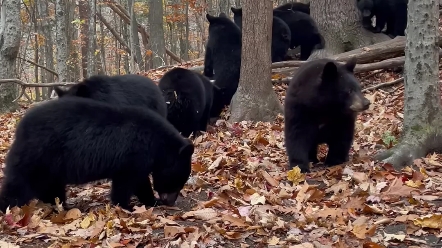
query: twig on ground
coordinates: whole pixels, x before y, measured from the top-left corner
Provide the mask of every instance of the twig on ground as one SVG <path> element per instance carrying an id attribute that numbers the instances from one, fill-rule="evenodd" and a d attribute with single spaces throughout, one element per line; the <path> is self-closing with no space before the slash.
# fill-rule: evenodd
<path id="1" fill-rule="evenodd" d="M 389 82 L 382 83 L 377 85 L 366 88 L 362 90 L 362 92 L 366 92 L 366 91 L 378 89 L 384 87 L 390 86 L 400 83 L 404 81 L 404 78 L 402 77 L 400 78 L 399 78 L 393 81 Z"/>

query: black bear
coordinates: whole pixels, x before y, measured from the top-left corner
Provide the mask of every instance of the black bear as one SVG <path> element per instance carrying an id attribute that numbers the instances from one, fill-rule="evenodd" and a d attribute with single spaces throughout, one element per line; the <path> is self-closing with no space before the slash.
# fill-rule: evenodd
<path id="1" fill-rule="evenodd" d="M 146 107 L 155 111 L 165 118 L 167 115 L 167 107 L 163 96 L 157 85 L 150 79 L 141 75 L 131 74 L 126 75 L 118 75 L 114 76 L 98 75 L 92 76 L 71 87 L 66 91 L 60 88 L 56 87 L 55 90 L 59 98 L 67 96 L 73 96 L 82 97 L 105 102 L 119 106 L 124 105 Z"/>
<path id="2" fill-rule="evenodd" d="M 240 75 L 241 59 L 241 32 L 238 26 L 228 18 L 224 16 L 217 17 L 207 14 L 206 17 L 209 23 L 209 35 L 206 50 L 204 64 L 204 76 L 211 78 L 213 77 L 215 81 L 214 85 L 220 89 L 214 92 L 214 98 L 210 117 L 218 117 L 222 111 L 225 105 L 230 105 L 231 100 L 237 89 Z"/>
<path id="3" fill-rule="evenodd" d="M 349 152 L 352 144 L 357 113 L 368 109 L 370 103 L 361 92 L 361 87 L 353 72 L 356 64 L 356 60 L 350 60 L 345 65 L 329 59 L 320 59 L 305 63 L 296 71 L 286 93 L 284 110 L 285 118 L 285 143 L 291 169 L 298 165 L 303 173 L 309 172 L 309 162 L 317 162 L 317 146 L 322 143 L 327 143 L 329 150 L 324 164 L 331 166 L 346 162 L 349 158 Z"/>
<path id="4" fill-rule="evenodd" d="M 76 185 L 103 179 L 112 179 L 111 202 L 129 210 L 129 204 L 131 195 L 137 196 L 140 202 L 150 207 L 156 203 L 173 205 L 191 172 L 191 159 L 194 149 L 192 142 L 182 137 L 178 131 L 163 117 L 148 108 L 137 107 L 117 106 L 90 99 L 77 97 L 66 97 L 44 103 L 28 110 L 17 126 L 15 139 L 6 157 L 5 177 L 0 190 L 0 210 L 4 211 L 9 206 L 22 206 L 35 198 L 53 204 L 55 196 L 65 203 L 66 198 L 65 187 L 68 183 Z M 148 174 L 152 174 L 154 188 L 160 196 L 160 200 L 155 198 Z"/>
<path id="5" fill-rule="evenodd" d="M 271 55 L 272 62 L 278 62 L 283 61 L 286 56 L 288 50 L 290 46 L 291 36 L 291 32 L 289 27 L 284 21 L 277 17 L 273 17 L 272 32 Z M 233 12 L 234 16 L 234 21 L 242 30 L 242 8 L 237 8 L 231 7 L 231 11 Z"/>
<path id="6" fill-rule="evenodd" d="M 194 136 L 199 134 L 199 131 L 205 131 L 208 123 L 213 99 L 213 86 L 208 79 L 203 80 L 205 76 L 200 76 L 195 72 L 182 68 L 177 67 L 167 72 L 160 80 L 158 86 L 162 91 L 168 107 L 167 112 L 167 118 L 183 136 L 187 137 L 193 132 Z"/>
<path id="7" fill-rule="evenodd" d="M 408 0 L 357 0 L 357 8 L 361 11 L 363 19 L 363 25 L 367 27 L 367 19 L 376 16 L 376 23 L 375 27 L 373 31 L 378 33 L 382 31 L 387 24 L 386 34 L 393 38 L 397 36 L 404 36 L 407 23 L 407 10 Z"/>
<path id="8" fill-rule="evenodd" d="M 293 3 L 289 3 L 281 5 L 275 8 L 275 10 L 288 10 L 299 11 L 310 15 L 310 3 L 304 4 L 305 3 L 295 2 L 291 2 Z"/>
<path id="9" fill-rule="evenodd" d="M 325 44 L 324 39 L 320 33 L 315 22 L 309 15 L 299 11 L 285 10 L 273 10 L 273 15 L 283 20 L 289 27 L 291 32 L 291 36 L 290 47 L 292 50 L 294 47 L 301 46 L 301 60 L 307 60 L 311 54 L 313 50 L 318 49 L 324 48 Z"/>

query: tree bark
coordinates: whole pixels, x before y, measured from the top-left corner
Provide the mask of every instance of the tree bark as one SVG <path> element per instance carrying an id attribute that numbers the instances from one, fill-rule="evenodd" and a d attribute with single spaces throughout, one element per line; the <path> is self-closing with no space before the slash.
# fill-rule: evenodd
<path id="1" fill-rule="evenodd" d="M 88 68 L 88 47 L 90 47 L 90 44 L 88 32 L 89 32 L 88 27 L 88 19 L 90 15 L 89 13 L 90 11 L 89 5 L 87 0 L 80 0 L 78 3 L 79 12 L 80 20 L 80 25 L 81 53 L 81 63 L 83 78 L 87 78 L 89 76 L 88 73 L 87 66 Z"/>
<path id="2" fill-rule="evenodd" d="M 153 68 L 155 68 L 166 64 L 165 53 L 166 55 L 165 46 L 164 30 L 163 19 L 163 0 L 150 0 L 149 16 L 150 30 L 151 36 L 150 43 L 151 49 L 153 53 L 152 57 L 153 63 Z"/>
<path id="3" fill-rule="evenodd" d="M 144 66 L 144 61 L 142 57 L 140 43 L 138 33 L 138 22 L 137 22 L 135 13 L 134 8 L 134 0 L 128 0 L 128 4 L 130 19 L 130 36 L 131 52 L 132 50 L 131 57 L 131 62 L 132 66 L 131 73 L 138 72 L 139 70 L 144 71 L 145 67 Z M 139 68 L 135 70 L 135 61 L 138 61 L 138 64 Z"/>
<path id="4" fill-rule="evenodd" d="M 309 59 L 322 58 L 341 53 L 365 46 L 390 39 L 387 35 L 380 33 L 376 34 L 370 32 L 362 27 L 361 20 L 361 16 L 357 8 L 354 0 L 311 0 L 310 6 L 312 18 L 316 21 L 318 28 L 325 40 L 325 49 L 317 50 L 313 52 Z"/>
<path id="5" fill-rule="evenodd" d="M 68 74 L 67 66 L 68 50 L 66 32 L 66 25 L 65 10 L 64 6 L 65 2 L 64 0 L 56 0 L 56 8 L 55 12 L 56 16 L 56 33 L 57 33 L 56 37 L 57 51 L 56 55 L 57 61 L 57 71 L 59 78 L 59 82 L 66 82 Z"/>
<path id="6" fill-rule="evenodd" d="M 89 22 L 88 27 L 88 31 L 87 36 L 88 34 L 89 45 L 87 48 L 88 62 L 87 66 L 87 70 L 89 74 L 89 76 L 96 74 L 97 69 L 96 48 L 96 0 L 89 0 L 89 15 L 88 20 Z"/>
<path id="7" fill-rule="evenodd" d="M 18 0 L 4 0 L 1 7 L 0 20 L 0 78 L 16 78 L 16 60 L 19 50 L 21 35 L 20 4 L 22 3 Z M 15 110 L 19 105 L 13 101 L 17 92 L 15 85 L 11 84 L 0 85 L 0 113 L 3 113 Z"/>
<path id="8" fill-rule="evenodd" d="M 414 159 L 426 156 L 427 152 L 440 151 L 442 147 L 442 113 L 441 109 L 438 65 L 439 59 L 438 44 L 438 23 L 439 13 L 437 1 L 433 0 L 408 1 L 408 12 L 407 39 L 405 53 L 405 80 L 404 113 L 403 132 L 401 142 L 391 149 L 377 155 L 375 158 L 384 162 L 392 164 L 396 169 L 412 164 Z"/>
<path id="9" fill-rule="evenodd" d="M 234 122 L 238 122 L 243 120 L 258 121 L 273 121 L 277 114 L 282 112 L 282 107 L 272 87 L 271 78 L 271 48 L 272 26 L 272 2 L 268 0 L 264 1 L 248 0 L 243 0 L 243 16 L 241 69 L 239 86 L 231 102 L 231 116 L 229 121 Z"/>
<path id="10" fill-rule="evenodd" d="M 48 5 L 47 1 L 39 0 L 37 3 L 37 9 L 41 18 L 41 23 L 42 33 L 44 36 L 44 55 L 45 53 L 44 59 L 46 67 L 51 70 L 54 70 L 54 58 L 53 51 L 54 47 L 52 35 L 52 26 L 49 19 L 48 9 Z M 49 72 L 44 72 L 44 82 L 54 82 L 54 74 Z M 46 99 L 50 97 L 50 91 L 46 88 L 42 91 L 45 92 L 44 98 Z"/>

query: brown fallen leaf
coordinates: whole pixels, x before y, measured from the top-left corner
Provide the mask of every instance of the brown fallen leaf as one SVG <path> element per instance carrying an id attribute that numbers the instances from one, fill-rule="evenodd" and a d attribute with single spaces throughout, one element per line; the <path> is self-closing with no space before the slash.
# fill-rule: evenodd
<path id="1" fill-rule="evenodd" d="M 164 234 L 165 238 L 174 238 L 179 234 L 184 234 L 186 233 L 183 227 L 176 226 L 172 226 L 166 225 L 164 227 Z"/>
<path id="2" fill-rule="evenodd" d="M 65 220 L 75 220 L 81 217 L 82 213 L 81 212 L 78 208 L 73 208 L 69 210 L 64 217 Z"/>
<path id="3" fill-rule="evenodd" d="M 249 226 L 242 219 L 235 217 L 234 217 L 231 215 L 223 215 L 221 216 L 222 220 L 230 222 L 231 227 L 232 226 L 243 227 Z"/>
<path id="4" fill-rule="evenodd" d="M 181 217 L 185 219 L 192 217 L 197 219 L 206 220 L 210 220 L 218 216 L 218 214 L 214 209 L 210 208 L 205 208 L 203 209 L 202 209 L 194 211 L 190 211 L 182 215 Z"/>
<path id="5" fill-rule="evenodd" d="M 440 214 L 434 214 L 434 215 L 423 217 L 418 218 L 414 220 L 413 221 L 414 224 L 418 226 L 423 227 L 438 229 L 442 229 L 442 215 Z"/>

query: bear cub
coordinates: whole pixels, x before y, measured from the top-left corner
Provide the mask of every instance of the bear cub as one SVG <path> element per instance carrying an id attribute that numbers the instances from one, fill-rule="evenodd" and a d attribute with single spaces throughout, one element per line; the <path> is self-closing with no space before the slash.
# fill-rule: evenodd
<path id="1" fill-rule="evenodd" d="M 57 196 L 62 203 L 66 201 L 65 185 L 70 184 L 78 185 L 104 179 L 112 179 L 111 200 L 114 205 L 118 204 L 123 208 L 130 210 L 130 197 L 135 194 L 141 203 L 147 206 L 153 206 L 159 202 L 160 204 L 173 205 L 191 173 L 191 160 L 194 149 L 192 142 L 182 137 L 179 133 L 166 119 L 150 109 L 135 107 L 115 106 L 102 102 L 80 97 L 64 97 L 57 100 L 49 101 L 28 110 L 17 126 L 15 138 L 6 157 L 5 177 L 0 188 L 0 210 L 4 212 L 7 207 L 21 206 L 36 198 L 44 202 L 53 203 Z M 154 188 L 160 196 L 160 200 L 155 198 L 148 175 L 152 174 Z"/>
<path id="2" fill-rule="evenodd" d="M 209 121 L 211 108 L 213 99 L 213 86 L 208 79 L 203 78 L 204 76 L 183 68 L 178 67 L 167 72 L 160 80 L 158 85 L 162 92 L 168 106 L 167 112 L 168 112 L 167 118 L 183 136 L 187 137 L 193 132 L 194 136 L 198 135 L 199 131 L 206 131 L 207 125 Z"/>
<path id="3" fill-rule="evenodd" d="M 214 91 L 214 98 L 210 117 L 218 117 L 226 105 L 230 105 L 231 100 L 237 89 L 239 81 L 241 62 L 241 50 L 242 44 L 241 31 L 237 25 L 224 15 L 216 17 L 206 13 L 206 17 L 209 23 L 209 34 L 204 61 L 204 76 L 215 80 L 214 84 L 219 90 Z"/>
<path id="4" fill-rule="evenodd" d="M 356 0 L 357 7 L 360 11 L 362 15 L 363 25 L 367 29 L 376 33 L 380 33 L 384 28 L 387 24 L 386 34 L 393 38 L 397 36 L 405 36 L 405 31 L 407 24 L 407 18 L 408 0 Z M 371 19 L 374 15 L 376 18 L 376 24 L 374 28 L 372 28 Z"/>
<path id="5" fill-rule="evenodd" d="M 369 108 L 370 103 L 361 92 L 361 87 L 354 75 L 354 69 L 357 61 L 353 59 L 342 65 L 336 61 L 328 59 L 320 59 L 305 63 L 296 71 L 287 89 L 284 108 L 285 122 L 285 142 L 290 168 L 299 166 L 303 173 L 310 171 L 309 162 L 317 163 L 317 148 L 320 143 L 327 143 L 329 150 L 325 162 L 326 166 L 331 166 L 341 164 L 349 160 L 349 152 L 352 145 L 357 114 Z"/>
<path id="6" fill-rule="evenodd" d="M 315 49 L 323 49 L 325 45 L 325 41 L 323 37 L 320 33 L 316 24 L 316 23 L 310 15 L 304 13 L 299 11 L 288 10 L 275 9 L 273 12 L 273 16 L 281 19 L 287 24 L 290 29 L 291 34 L 290 45 L 291 50 L 299 45 L 301 49 L 301 53 L 300 60 L 307 60 L 311 54 Z"/>
<path id="7" fill-rule="evenodd" d="M 126 75 L 118 75 L 114 76 L 98 75 L 92 76 L 77 84 L 71 87 L 66 91 L 56 86 L 54 90 L 55 90 L 59 98 L 70 96 L 74 96 L 93 99 L 118 106 L 124 105 L 145 107 L 155 111 L 163 117 L 167 117 L 167 107 L 165 101 L 161 92 L 157 85 L 150 79 L 146 77 L 134 74 L 130 74 Z"/>

